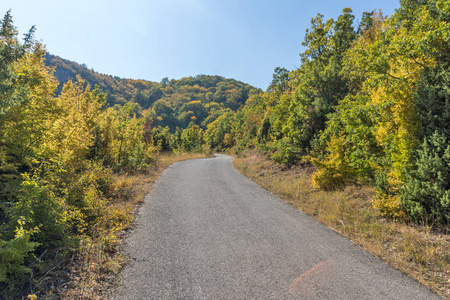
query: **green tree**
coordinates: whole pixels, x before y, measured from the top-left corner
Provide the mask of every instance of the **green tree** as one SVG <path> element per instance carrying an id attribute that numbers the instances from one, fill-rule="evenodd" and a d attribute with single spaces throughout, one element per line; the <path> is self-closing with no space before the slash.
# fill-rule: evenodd
<path id="1" fill-rule="evenodd" d="M 10 11 L 8 11 L 0 22 L 0 105 L 0 114 L 5 114 L 9 107 L 19 105 L 24 98 L 25 98 L 28 91 L 26 86 L 21 81 L 21 75 L 14 72 L 13 68 L 17 61 L 22 58 L 33 45 L 33 35 L 35 30 L 33 26 L 25 36 L 24 40 L 21 44 L 17 37 L 18 33 L 14 25 Z"/>
<path id="2" fill-rule="evenodd" d="M 308 48 L 301 54 L 303 65 L 292 74 L 299 79 L 296 80 L 297 85 L 292 96 L 289 108 L 289 118 L 284 129 L 287 139 L 279 146 L 289 148 L 289 151 L 283 151 L 291 157 L 287 160 L 293 162 L 302 155 L 309 154 L 317 140 L 319 133 L 325 129 L 329 114 L 333 113 L 338 102 L 346 96 L 349 91 L 348 84 L 341 71 L 343 55 L 355 39 L 353 24 L 354 17 L 351 13 L 351 9 L 346 8 L 336 22 L 332 19 L 324 22 L 321 14 L 311 20 L 311 30 L 307 30 L 305 40 L 302 44 Z"/>
<path id="3" fill-rule="evenodd" d="M 289 86 L 289 71 L 286 69 L 277 67 L 274 71 L 273 78 L 271 83 L 268 88 L 269 93 L 270 92 L 274 92 L 278 94 L 280 94 L 285 93 Z"/>
<path id="4" fill-rule="evenodd" d="M 448 225 L 450 222 L 450 148 L 447 138 L 436 131 L 433 135 L 426 139 L 418 151 L 417 168 L 408 172 L 407 179 L 405 184 L 400 191 L 400 200 L 401 204 L 411 219 L 420 222 L 424 222 L 431 224 Z"/>

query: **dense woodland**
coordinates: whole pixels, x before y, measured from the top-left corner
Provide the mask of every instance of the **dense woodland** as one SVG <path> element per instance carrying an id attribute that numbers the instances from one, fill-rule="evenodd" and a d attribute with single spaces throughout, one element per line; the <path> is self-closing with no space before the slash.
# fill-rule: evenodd
<path id="1" fill-rule="evenodd" d="M 268 90 L 264 92 L 234 80 L 202 75 L 176 80 L 163 79 L 160 83 L 101 75 L 83 66 L 46 53 L 45 48 L 33 39 L 34 28 L 20 41 L 9 12 L 1 22 L 0 46 L 0 294 L 6 297 L 33 283 L 32 275 L 49 269 L 57 257 L 72 255 L 83 242 L 99 239 L 105 244 L 113 243 L 115 232 L 128 225 L 129 217 L 109 208 L 122 187 L 113 174 L 141 172 L 151 165 L 160 151 L 242 151 L 252 148 L 265 152 L 276 162 L 286 166 L 312 164 L 317 168 L 312 181 L 317 188 L 328 190 L 338 189 L 350 184 L 374 185 L 378 191 L 373 204 L 386 217 L 442 227 L 450 224 L 450 2 L 438 0 L 402 0 L 400 8 L 391 16 L 384 16 L 381 11 L 364 12 L 357 24 L 351 9 L 346 7 L 337 19 L 326 19 L 320 14 L 313 18 L 304 38 L 300 68 L 290 71 L 277 67 Z"/>

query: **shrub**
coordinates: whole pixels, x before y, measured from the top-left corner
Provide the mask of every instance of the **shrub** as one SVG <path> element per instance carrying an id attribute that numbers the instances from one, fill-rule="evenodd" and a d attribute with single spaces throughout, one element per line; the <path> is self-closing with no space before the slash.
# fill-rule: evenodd
<path id="1" fill-rule="evenodd" d="M 21 217 L 18 221 L 18 225 L 15 231 L 15 237 L 8 241 L 0 239 L 0 289 L 5 293 L 4 297 L 13 292 L 17 285 L 24 282 L 24 275 L 31 273 L 31 269 L 25 266 L 25 260 L 39 243 L 31 242 L 30 238 L 32 234 L 38 231 L 37 228 L 30 230 L 26 230 L 22 227 L 25 225 L 25 218 Z M 4 286 L 8 286 L 5 289 Z M 0 296 L 2 296 L 1 292 Z"/>
<path id="2" fill-rule="evenodd" d="M 18 201 L 8 210 L 8 215 L 10 219 L 10 223 L 8 232 L 12 233 L 14 230 L 12 226 L 24 218 L 27 222 L 27 226 L 23 225 L 27 230 L 38 227 L 40 230 L 33 235 L 32 241 L 40 243 L 51 248 L 61 246 L 67 237 L 69 227 L 69 223 L 67 212 L 67 207 L 63 199 L 55 195 L 47 184 L 37 175 L 31 176 L 24 174 L 22 183 L 18 197 Z"/>
<path id="3" fill-rule="evenodd" d="M 277 151 L 272 154 L 271 157 L 277 164 L 283 164 L 289 166 L 293 164 L 297 161 L 299 157 L 298 150 L 295 146 L 293 146 L 287 138 L 283 138 L 278 141 L 276 145 Z"/>
<path id="4" fill-rule="evenodd" d="M 376 196 L 373 202 L 373 206 L 380 211 L 382 215 L 391 218 L 405 220 L 405 214 L 400 205 L 398 193 L 398 187 L 399 185 L 398 180 L 396 181 L 395 176 L 392 176 L 392 172 L 388 172 L 385 170 L 379 170 L 375 177 Z"/>

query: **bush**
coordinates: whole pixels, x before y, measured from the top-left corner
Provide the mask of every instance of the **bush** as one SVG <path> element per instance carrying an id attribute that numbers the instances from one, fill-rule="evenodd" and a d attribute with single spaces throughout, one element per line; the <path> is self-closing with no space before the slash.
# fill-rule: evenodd
<path id="1" fill-rule="evenodd" d="M 271 156 L 272 159 L 278 164 L 283 164 L 288 166 L 292 165 L 297 161 L 299 157 L 299 153 L 298 149 L 289 142 L 287 138 L 284 138 L 277 141 L 276 148 L 277 150 Z"/>
<path id="2" fill-rule="evenodd" d="M 398 186 L 400 185 L 398 180 L 396 180 L 392 173 L 385 170 L 378 170 L 378 172 L 375 176 L 376 196 L 373 202 L 373 206 L 380 211 L 381 214 L 387 217 L 395 219 L 404 220 L 405 218 L 405 213 L 401 207 L 398 194 Z"/>
<path id="3" fill-rule="evenodd" d="M 55 195 L 43 179 L 36 175 L 32 176 L 24 174 L 22 183 L 18 197 L 18 201 L 8 210 L 8 215 L 10 219 L 10 223 L 8 232 L 13 233 L 15 224 L 25 217 L 27 224 L 23 226 L 28 230 L 38 227 L 39 231 L 32 236 L 32 241 L 40 243 L 51 248 L 61 246 L 67 237 L 68 230 L 70 226 L 68 215 L 67 207 L 63 199 Z"/>
<path id="4" fill-rule="evenodd" d="M 22 227 L 25 225 L 25 218 L 22 217 L 18 220 L 14 238 L 8 241 L 0 239 L 0 290 L 2 290 L 1 296 L 6 296 L 14 291 L 18 284 L 23 283 L 26 275 L 31 273 L 31 269 L 25 266 L 25 260 L 39 243 L 34 242 L 30 242 L 30 238 L 33 233 L 37 231 L 37 227 L 31 230 L 26 230 Z"/>

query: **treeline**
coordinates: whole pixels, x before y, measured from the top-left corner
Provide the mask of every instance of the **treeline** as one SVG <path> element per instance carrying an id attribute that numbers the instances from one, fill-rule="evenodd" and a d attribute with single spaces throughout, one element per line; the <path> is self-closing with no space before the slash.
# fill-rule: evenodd
<path id="1" fill-rule="evenodd" d="M 205 140 L 212 149 L 234 149 L 238 151 L 254 147 L 268 152 L 276 162 L 287 165 L 313 163 L 318 169 L 312 178 L 316 188 L 335 189 L 350 184 L 368 184 L 376 186 L 377 194 L 372 204 L 387 216 L 435 225 L 449 225 L 450 218 L 450 2 L 437 0 L 401 0 L 400 7 L 391 17 L 385 17 L 380 11 L 364 12 L 360 24 L 355 25 L 355 17 L 349 7 L 335 20 L 326 20 L 319 14 L 311 20 L 311 28 L 307 30 L 302 44 L 306 49 L 301 55 L 301 67 L 292 71 L 276 68 L 272 83 L 267 91 L 251 98 L 241 110 L 225 114 L 209 125 L 205 133 Z"/>
<path id="2" fill-rule="evenodd" d="M 160 84 L 141 80 L 127 80 L 99 74 L 73 63 L 46 54 L 45 48 L 33 39 L 34 27 L 20 41 L 10 13 L 8 11 L 1 22 L 0 41 L 0 298 L 15 298 L 27 291 L 45 290 L 56 283 L 51 280 L 68 280 L 57 273 L 83 247 L 99 249 L 95 255 L 106 256 L 112 253 L 117 241 L 117 233 L 131 222 L 130 211 L 117 202 L 127 196 L 129 182 L 116 174 L 130 174 L 144 172 L 153 165 L 159 151 L 204 151 L 204 129 L 219 116 L 243 106 L 249 96 L 258 92 L 255 88 L 237 81 L 217 76 L 199 76 L 173 80 L 163 79 Z M 65 76 L 60 83 L 55 76 L 55 62 L 66 64 Z M 56 66 L 56 75 L 61 77 L 62 67 Z"/>

